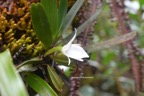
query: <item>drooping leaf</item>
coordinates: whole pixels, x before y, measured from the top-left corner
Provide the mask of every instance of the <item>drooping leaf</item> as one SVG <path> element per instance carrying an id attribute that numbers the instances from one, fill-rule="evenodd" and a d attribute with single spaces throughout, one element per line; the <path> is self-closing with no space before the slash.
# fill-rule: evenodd
<path id="1" fill-rule="evenodd" d="M 136 36 L 136 32 L 132 32 L 125 34 L 118 37 L 113 38 L 109 40 L 99 43 L 90 45 L 85 47 L 85 48 L 88 52 L 89 53 L 94 52 L 100 49 L 104 48 L 108 48 L 114 45 L 115 45 L 126 42 L 127 41 L 132 39 Z"/>
<path id="2" fill-rule="evenodd" d="M 46 68 L 48 68 L 48 72 L 51 80 L 55 88 L 60 92 L 62 91 L 63 83 L 59 76 L 58 75 L 55 71 L 54 68 L 53 68 L 49 66 Z"/>
<path id="3" fill-rule="evenodd" d="M 64 33 L 68 28 L 72 22 L 72 21 L 74 18 L 76 14 L 82 5 L 84 1 L 85 0 L 77 0 L 70 10 L 66 15 L 65 20 L 64 18 L 64 22 L 60 31 L 61 32 L 63 32 Z"/>
<path id="4" fill-rule="evenodd" d="M 47 83 L 42 79 L 38 76 L 34 74 L 31 73 L 27 73 L 25 78 L 24 79 L 32 89 L 33 89 L 41 96 L 58 96 L 54 90 L 47 84 L 49 83 Z"/>
<path id="5" fill-rule="evenodd" d="M 46 13 L 43 7 L 40 3 L 36 4 L 32 4 L 31 7 L 31 13 L 33 26 L 36 33 L 36 34 L 41 41 L 47 48 L 50 47 L 50 46 L 52 42 L 52 37 L 50 27 Z"/>
<path id="6" fill-rule="evenodd" d="M 47 16 L 50 26 L 50 27 L 52 34 L 53 40 L 57 34 L 58 30 L 58 15 L 57 2 L 56 1 L 58 0 L 41 0 L 41 4 L 43 5 L 46 12 Z"/>
<path id="7" fill-rule="evenodd" d="M 20 76 L 17 72 L 13 64 L 11 56 L 9 51 L 7 48 L 7 50 L 1 53 L 0 54 L 0 74 L 1 72 L 0 79 L 0 91 L 2 95 L 3 96 L 28 96 L 28 95 L 23 82 Z"/>

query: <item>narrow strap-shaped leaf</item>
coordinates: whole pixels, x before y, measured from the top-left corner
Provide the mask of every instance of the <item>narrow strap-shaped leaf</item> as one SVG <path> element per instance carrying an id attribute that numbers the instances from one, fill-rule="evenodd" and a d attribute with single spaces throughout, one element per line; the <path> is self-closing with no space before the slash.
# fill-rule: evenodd
<path id="1" fill-rule="evenodd" d="M 60 28 L 62 24 L 66 15 L 67 11 L 67 0 L 60 0 L 60 3 L 58 11 L 59 19 L 59 26 Z"/>
<path id="2" fill-rule="evenodd" d="M 82 5 L 84 1 L 85 0 L 77 0 L 70 10 L 67 14 L 64 20 L 64 22 L 60 31 L 61 32 L 63 32 L 64 33 L 68 28 L 72 22 L 72 21 L 74 18 L 76 14 Z"/>
<path id="3" fill-rule="evenodd" d="M 28 95 L 23 82 L 20 76 L 17 72 L 13 64 L 11 56 L 9 51 L 7 48 L 7 50 L 1 53 L 0 54 L 0 74 L 1 72 L 0 79 L 0 91 L 2 96 L 28 96 Z"/>
<path id="4" fill-rule="evenodd" d="M 30 73 L 28 73 L 26 74 L 26 78 L 24 78 L 24 79 L 32 89 L 33 89 L 41 96 L 58 96 L 54 90 L 47 84 L 49 83 L 47 83 L 42 79 L 38 76 L 34 74 Z"/>
<path id="5" fill-rule="evenodd" d="M 48 67 L 48 72 L 51 80 L 54 86 L 58 91 L 62 91 L 63 83 L 62 81 L 55 71 L 52 67 L 48 66 L 47 69 Z"/>
<path id="6" fill-rule="evenodd" d="M 113 38 L 109 40 L 99 43 L 90 45 L 85 47 L 85 48 L 88 52 L 89 53 L 94 52 L 100 49 L 107 48 L 111 47 L 111 46 L 126 42 L 127 41 L 132 39 L 136 36 L 136 32 L 131 32 L 126 34 L 125 34 L 118 37 Z"/>
<path id="7" fill-rule="evenodd" d="M 94 15 L 93 15 L 81 25 L 77 28 L 77 35 L 78 35 L 86 29 L 84 28 L 86 28 L 91 24 L 92 24 L 93 21 L 97 19 L 100 13 L 104 7 L 105 4 L 103 4 L 95 13 Z M 74 33 L 73 31 L 72 33 L 65 38 L 64 37 L 63 43 L 65 44 L 66 43 L 73 37 Z"/>
<path id="8" fill-rule="evenodd" d="M 41 4 L 43 5 L 47 15 L 50 26 L 50 28 L 52 33 L 53 39 L 54 39 L 57 34 L 58 30 L 58 13 L 57 4 L 57 0 L 41 0 Z"/>
<path id="9" fill-rule="evenodd" d="M 43 7 L 40 3 L 36 4 L 32 4 L 31 9 L 32 21 L 34 29 L 36 33 L 36 34 L 41 41 L 47 48 L 50 47 L 50 46 L 52 42 L 52 37 L 50 29 L 50 26 L 48 22 L 48 17 L 47 19 L 46 13 Z"/>
<path id="10" fill-rule="evenodd" d="M 92 24 L 93 21 L 97 19 L 99 15 L 102 11 L 105 5 L 105 3 L 97 10 L 96 11 L 92 16 L 81 25 L 77 28 L 77 35 L 78 35 L 85 30 L 85 28 Z"/>

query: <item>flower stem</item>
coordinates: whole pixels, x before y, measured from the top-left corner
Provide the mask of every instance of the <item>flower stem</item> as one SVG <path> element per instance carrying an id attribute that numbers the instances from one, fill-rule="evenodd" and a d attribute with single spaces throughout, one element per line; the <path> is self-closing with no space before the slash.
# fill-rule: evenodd
<path id="1" fill-rule="evenodd" d="M 60 46 L 56 47 L 54 47 L 46 52 L 44 55 L 45 56 L 46 56 L 55 52 L 56 51 L 61 51 L 62 47 Z"/>

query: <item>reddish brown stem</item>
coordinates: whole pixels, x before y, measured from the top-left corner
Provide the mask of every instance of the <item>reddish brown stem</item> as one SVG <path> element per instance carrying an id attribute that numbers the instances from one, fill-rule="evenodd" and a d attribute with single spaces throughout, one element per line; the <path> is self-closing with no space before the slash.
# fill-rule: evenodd
<path id="1" fill-rule="evenodd" d="M 110 6 L 112 11 L 113 16 L 115 17 L 118 22 L 118 27 L 120 32 L 123 34 L 130 32 L 131 32 L 131 30 L 129 26 L 129 18 L 128 14 L 124 11 L 124 0 L 112 0 L 112 2 L 110 2 Z M 141 75 L 140 69 L 139 71 L 140 66 L 137 59 L 134 54 L 135 52 L 135 50 L 133 46 L 134 46 L 133 40 L 131 40 L 127 42 L 126 41 L 125 46 L 128 48 L 129 52 L 129 57 L 131 64 L 132 69 L 135 80 L 136 91 L 136 95 L 139 96 L 139 94 L 141 87 L 140 89 L 141 85 L 141 80 L 140 73 Z M 134 47 L 137 48 L 139 47 Z"/>

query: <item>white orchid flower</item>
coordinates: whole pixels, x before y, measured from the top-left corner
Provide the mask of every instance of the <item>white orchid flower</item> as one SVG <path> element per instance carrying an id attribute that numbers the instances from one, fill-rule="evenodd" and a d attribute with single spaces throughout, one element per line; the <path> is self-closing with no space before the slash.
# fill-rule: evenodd
<path id="1" fill-rule="evenodd" d="M 85 51 L 80 45 L 81 44 L 72 44 L 72 43 L 76 37 L 77 31 L 75 28 L 75 33 L 73 37 L 67 44 L 62 47 L 62 52 L 66 57 L 67 55 L 68 61 L 68 66 L 71 62 L 70 58 L 80 61 L 83 61 L 82 57 L 83 58 L 88 58 L 89 56 Z"/>

